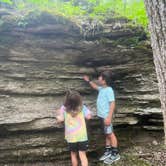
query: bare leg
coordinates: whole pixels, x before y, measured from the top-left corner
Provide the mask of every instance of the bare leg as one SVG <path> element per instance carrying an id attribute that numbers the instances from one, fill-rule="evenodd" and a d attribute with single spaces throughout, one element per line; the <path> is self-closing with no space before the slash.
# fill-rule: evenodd
<path id="1" fill-rule="evenodd" d="M 71 158 L 72 166 L 78 166 L 77 152 L 71 152 Z"/>
<path id="2" fill-rule="evenodd" d="M 108 134 L 108 137 L 110 141 L 111 146 L 113 147 L 117 147 L 118 145 L 117 139 L 114 133 L 110 133 L 112 134 Z"/>
<path id="3" fill-rule="evenodd" d="M 106 134 L 106 147 L 107 147 L 112 145 L 112 142 L 110 138 L 110 134 Z"/>
<path id="4" fill-rule="evenodd" d="M 84 151 L 79 151 L 79 156 L 81 161 L 81 165 L 84 166 L 88 166 L 88 160 L 86 154 L 86 152 Z"/>

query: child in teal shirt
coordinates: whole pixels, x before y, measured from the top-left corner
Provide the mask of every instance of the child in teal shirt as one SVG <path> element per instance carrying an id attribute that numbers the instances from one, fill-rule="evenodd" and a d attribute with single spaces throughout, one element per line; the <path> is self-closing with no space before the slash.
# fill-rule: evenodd
<path id="1" fill-rule="evenodd" d="M 84 78 L 84 80 L 88 82 L 92 88 L 98 90 L 97 105 L 97 115 L 102 121 L 106 138 L 106 145 L 104 154 L 101 156 L 99 160 L 102 161 L 107 164 L 110 164 L 120 159 L 120 156 L 118 152 L 118 144 L 117 139 L 113 131 L 112 121 L 113 115 L 115 108 L 115 101 L 114 92 L 111 86 L 109 86 L 111 82 L 111 71 L 103 71 L 98 78 L 98 81 L 99 85 L 92 81 L 90 81 L 89 77 L 85 75 Z"/>

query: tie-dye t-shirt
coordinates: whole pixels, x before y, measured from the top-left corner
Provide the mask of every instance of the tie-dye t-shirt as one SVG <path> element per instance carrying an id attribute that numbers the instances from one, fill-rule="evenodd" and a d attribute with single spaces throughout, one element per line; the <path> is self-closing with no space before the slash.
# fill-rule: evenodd
<path id="1" fill-rule="evenodd" d="M 60 110 L 64 117 L 65 125 L 65 139 L 66 139 L 68 143 L 80 142 L 87 141 L 88 139 L 87 135 L 87 131 L 86 127 L 85 118 L 90 112 L 88 108 L 84 105 L 83 104 L 82 111 L 81 111 L 75 116 L 73 118 L 70 114 L 65 111 L 65 107 L 63 105 Z"/>

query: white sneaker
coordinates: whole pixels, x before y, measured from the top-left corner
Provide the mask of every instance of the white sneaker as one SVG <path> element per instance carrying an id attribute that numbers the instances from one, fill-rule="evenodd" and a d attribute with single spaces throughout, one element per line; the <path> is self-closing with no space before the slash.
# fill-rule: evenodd
<path id="1" fill-rule="evenodd" d="M 108 159 L 107 157 L 104 161 L 105 164 L 112 164 L 114 162 L 119 160 L 120 159 L 120 155 L 118 154 L 114 155 L 111 155 Z"/>
<path id="2" fill-rule="evenodd" d="M 109 150 L 110 151 L 106 150 L 103 155 L 98 159 L 101 161 L 103 161 L 108 158 L 111 157 L 112 152 Z"/>

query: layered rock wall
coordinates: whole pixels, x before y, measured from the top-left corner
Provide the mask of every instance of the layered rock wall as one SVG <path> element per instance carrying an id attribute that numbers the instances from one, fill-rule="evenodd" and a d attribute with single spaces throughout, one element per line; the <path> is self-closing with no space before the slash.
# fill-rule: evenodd
<path id="1" fill-rule="evenodd" d="M 97 93 L 93 90 L 84 82 L 82 78 L 84 74 L 90 75 L 95 79 L 99 72 L 110 68 L 113 72 L 115 77 L 115 89 L 117 108 L 115 118 L 115 125 L 128 125 L 141 124 L 146 128 L 160 129 L 162 122 L 157 84 L 150 45 L 146 39 L 146 35 L 142 28 L 129 26 L 127 19 L 111 19 L 106 22 L 102 23 L 94 21 L 90 22 L 87 21 L 74 23 L 64 19 L 46 14 L 42 14 L 39 18 L 28 20 L 28 24 L 24 27 L 19 26 L 15 22 L 10 20 L 11 13 L 3 14 L 4 10 L 1 14 L 2 19 L 6 20 L 0 28 L 0 116 L 0 140 L 0 159 L 1 163 L 6 162 L 38 160 L 43 160 L 43 155 L 46 160 L 56 159 L 63 153 L 65 159 L 66 151 L 63 140 L 63 132 L 60 126 L 56 125 L 55 114 L 55 109 L 59 107 L 63 102 L 65 92 L 69 89 L 73 89 L 77 90 L 83 95 L 84 101 L 91 109 L 94 113 L 94 119 L 90 124 L 90 128 L 97 128 L 96 111 L 95 105 Z"/>

